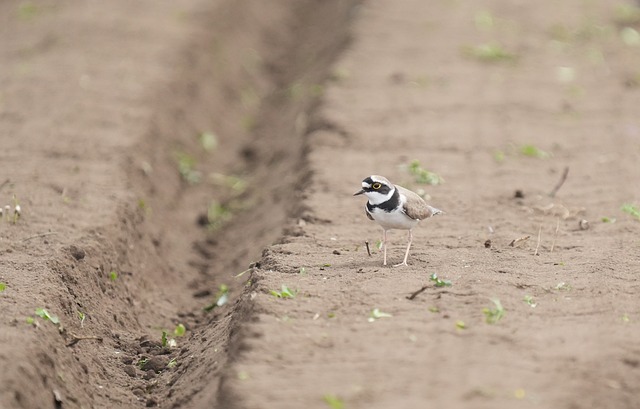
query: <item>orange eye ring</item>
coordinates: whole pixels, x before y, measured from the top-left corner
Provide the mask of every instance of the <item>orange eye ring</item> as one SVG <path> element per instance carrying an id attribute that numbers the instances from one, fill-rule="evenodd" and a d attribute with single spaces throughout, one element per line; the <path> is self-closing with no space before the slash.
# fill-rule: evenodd
<path id="1" fill-rule="evenodd" d="M 372 185 L 372 187 L 375 191 L 376 190 L 380 189 L 382 187 L 381 183 L 380 183 L 377 182 Z"/>

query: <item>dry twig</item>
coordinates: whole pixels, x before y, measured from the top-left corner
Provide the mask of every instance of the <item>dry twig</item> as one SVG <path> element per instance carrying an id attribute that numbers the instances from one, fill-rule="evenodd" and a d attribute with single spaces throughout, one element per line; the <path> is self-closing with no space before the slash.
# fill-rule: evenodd
<path id="1" fill-rule="evenodd" d="M 555 231 L 553 240 L 552 245 L 550 251 L 552 253 L 554 249 L 558 233 L 559 229 L 560 220 L 558 217 L 557 221 L 557 225 Z"/>
<path id="2" fill-rule="evenodd" d="M 509 246 L 514 247 L 525 241 L 529 239 L 531 237 L 528 235 L 523 237 L 515 239 L 509 244 Z"/>
<path id="3" fill-rule="evenodd" d="M 104 338 L 97 336 L 80 336 L 70 332 L 70 336 L 71 335 L 73 339 L 66 345 L 67 347 L 75 345 L 75 344 L 81 340 L 96 340 L 101 342 Z"/>
<path id="4" fill-rule="evenodd" d="M 538 236 L 537 240 L 537 244 L 534 253 L 535 256 L 539 255 L 538 252 L 540 244 L 541 238 L 541 234 L 542 224 L 539 228 Z"/>
<path id="5" fill-rule="evenodd" d="M 417 296 L 426 290 L 430 286 L 426 285 L 421 288 L 413 293 L 409 296 L 405 297 L 409 300 L 412 300 Z"/>
<path id="6" fill-rule="evenodd" d="M 46 232 L 48 233 L 35 234 L 37 235 L 30 236 L 23 239 L 20 241 L 28 241 L 35 238 L 43 237 L 51 235 L 57 234 L 57 232 Z"/>
<path id="7" fill-rule="evenodd" d="M 555 197 L 556 194 L 561 187 L 562 187 L 566 180 L 569 172 L 569 167 L 565 167 L 560 180 L 558 183 L 549 194 L 550 197 Z"/>
<path id="8" fill-rule="evenodd" d="M 368 255 L 371 257 L 372 255 L 370 251 L 369 242 L 367 241 L 365 241 L 365 243 Z"/>

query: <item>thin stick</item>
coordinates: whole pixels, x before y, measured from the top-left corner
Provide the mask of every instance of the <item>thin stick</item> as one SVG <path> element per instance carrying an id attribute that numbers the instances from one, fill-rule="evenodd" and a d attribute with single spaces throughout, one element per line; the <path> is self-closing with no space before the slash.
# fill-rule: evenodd
<path id="1" fill-rule="evenodd" d="M 412 300 L 417 296 L 426 290 L 430 286 L 426 285 L 421 288 L 413 293 L 409 296 L 405 297 L 409 300 Z"/>
<path id="2" fill-rule="evenodd" d="M 23 239 L 20 241 L 27 241 L 36 238 L 43 237 L 51 235 L 57 234 L 57 232 L 46 232 L 48 233 L 35 234 L 37 235 L 30 236 Z"/>
<path id="3" fill-rule="evenodd" d="M 92 340 L 103 341 L 103 338 L 98 336 L 80 336 L 70 332 L 70 335 L 74 338 L 65 346 L 69 347 L 74 345 L 81 340 Z"/>
<path id="4" fill-rule="evenodd" d="M 558 191 L 563 185 L 567 178 L 569 171 L 569 167 L 565 167 L 560 180 L 558 183 L 549 194 L 550 197 L 555 197 L 555 196 Z"/>
<path id="5" fill-rule="evenodd" d="M 368 255 L 371 257 L 372 255 L 370 250 L 369 243 L 368 241 L 365 241 L 365 243 Z"/>
<path id="6" fill-rule="evenodd" d="M 559 229 L 559 227 L 560 220 L 558 217 L 557 221 L 557 225 L 555 231 L 553 240 L 550 252 L 552 253 L 554 249 L 558 233 Z"/>
<path id="7" fill-rule="evenodd" d="M 539 228 L 539 230 L 537 242 L 536 248 L 534 254 L 535 257 L 536 255 L 537 257 L 540 244 L 541 238 L 541 234 L 542 224 Z"/>
<path id="8" fill-rule="evenodd" d="M 525 241 L 529 239 L 531 237 L 528 235 L 523 237 L 515 239 L 509 244 L 509 246 L 514 247 Z"/>

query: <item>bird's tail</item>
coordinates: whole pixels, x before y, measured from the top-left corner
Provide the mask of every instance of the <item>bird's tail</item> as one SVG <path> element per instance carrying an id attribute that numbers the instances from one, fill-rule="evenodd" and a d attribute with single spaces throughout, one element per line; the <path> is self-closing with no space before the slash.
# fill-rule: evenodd
<path id="1" fill-rule="evenodd" d="M 429 209 L 431 213 L 431 216 L 439 215 L 441 214 L 445 214 L 445 212 L 439 209 L 435 208 L 431 206 L 428 206 Z"/>

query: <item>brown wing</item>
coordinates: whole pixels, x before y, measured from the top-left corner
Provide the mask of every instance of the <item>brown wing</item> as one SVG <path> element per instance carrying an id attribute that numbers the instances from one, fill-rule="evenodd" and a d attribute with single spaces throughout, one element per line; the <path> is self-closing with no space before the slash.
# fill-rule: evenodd
<path id="1" fill-rule="evenodd" d="M 403 210 L 406 215 L 412 219 L 417 220 L 422 220 L 443 212 L 428 205 L 419 195 L 405 188 L 396 185 L 400 193 L 404 195 L 407 199 L 403 206 Z"/>

